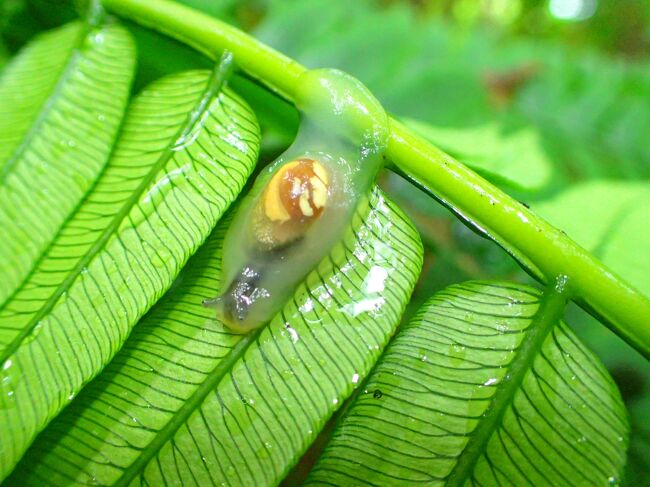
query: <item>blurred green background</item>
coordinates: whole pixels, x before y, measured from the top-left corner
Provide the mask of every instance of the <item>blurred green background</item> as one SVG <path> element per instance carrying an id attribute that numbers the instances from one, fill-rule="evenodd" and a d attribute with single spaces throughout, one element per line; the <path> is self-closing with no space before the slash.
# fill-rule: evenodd
<path id="1" fill-rule="evenodd" d="M 650 32 L 650 0 L 185 0 L 181 1 L 234 24 L 311 67 L 338 67 L 351 73 L 367 84 L 391 112 L 401 117 L 414 128 L 563 229 L 650 296 Z M 385 172 L 380 182 L 416 222 L 426 247 L 425 265 L 409 314 L 432 293 L 450 283 L 477 278 L 497 278 L 533 282 L 501 249 L 468 229 L 441 206 L 392 173 Z M 587 314 L 573 305 L 566 318 L 608 367 L 620 388 L 630 414 L 632 434 L 624 486 L 650 485 L 650 364 Z M 38 31 L 57 26 L 75 16 L 75 2 L 60 0 L 0 0 L 0 65 Z M 289 143 L 298 125 L 296 110 L 247 79 L 238 77 L 231 81 L 257 111 L 263 130 L 263 159 L 268 162 Z M 134 90 L 165 73 L 211 64 L 205 59 L 173 41 L 132 25 L 138 44 L 140 64 Z"/>

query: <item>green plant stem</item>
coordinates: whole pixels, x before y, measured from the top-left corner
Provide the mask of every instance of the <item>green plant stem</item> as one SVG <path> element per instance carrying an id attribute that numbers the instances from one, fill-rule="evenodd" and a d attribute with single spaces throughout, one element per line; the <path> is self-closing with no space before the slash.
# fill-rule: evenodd
<path id="1" fill-rule="evenodd" d="M 307 69 L 290 58 L 259 42 L 240 30 L 195 10 L 169 0 L 103 0 L 104 7 L 121 16 L 168 35 L 198 50 L 213 60 L 218 60 L 225 49 L 231 51 L 238 67 L 263 83 L 286 99 L 292 100 L 298 78 Z"/>
<path id="2" fill-rule="evenodd" d="M 552 276 L 564 274 L 568 276 L 570 292 L 574 300 L 608 324 L 611 329 L 643 354 L 650 359 L 650 301 L 562 232 L 460 163 L 413 133 L 398 121 L 391 120 L 392 132 L 388 148 L 387 155 L 407 177 L 460 213 L 469 221 L 475 223 L 545 283 L 552 282 Z"/>
<path id="3" fill-rule="evenodd" d="M 551 282 L 553 276 L 564 274 L 569 277 L 570 293 L 577 302 L 606 322 L 610 328 L 645 356 L 650 359 L 650 300 L 618 277 L 590 254 L 554 227 L 466 167 L 415 134 L 395 119 L 391 119 L 391 135 L 386 156 L 404 174 L 485 232 L 507 250 L 544 283 Z M 296 86 L 305 67 L 228 24 L 169 0 L 103 0 L 104 6 L 116 14 L 169 35 L 195 48 L 213 59 L 217 59 L 224 49 L 231 51 L 239 68 L 288 100 L 293 101 Z"/>

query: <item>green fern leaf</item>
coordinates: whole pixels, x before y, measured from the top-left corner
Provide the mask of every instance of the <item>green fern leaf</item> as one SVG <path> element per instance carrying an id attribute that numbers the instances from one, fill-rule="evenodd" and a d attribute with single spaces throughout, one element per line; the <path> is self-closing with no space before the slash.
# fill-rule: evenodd
<path id="1" fill-rule="evenodd" d="M 109 360 L 126 338 L 133 324 L 163 294 L 189 257 L 209 233 L 217 221 L 242 188 L 256 162 L 259 145 L 259 130 L 253 114 L 240 98 L 224 87 L 222 76 L 199 71 L 177 74 L 154 83 L 132 103 L 114 155 L 93 190 L 63 227 L 24 285 L 0 310 L 0 364 L 4 364 L 0 376 L 3 392 L 0 396 L 0 474 L 7 474 L 35 436 Z"/>
<path id="2" fill-rule="evenodd" d="M 228 222 L 223 223 L 187 266 L 177 284 L 140 323 L 115 359 L 40 436 L 8 482 L 17 485 L 128 485 L 134 482 L 145 485 L 276 485 L 314 439 L 327 420 L 366 375 L 397 326 L 418 275 L 423 253 L 417 233 L 401 212 L 378 191 L 373 194 L 369 215 L 357 215 L 351 230 L 318 269 L 313 271 L 281 312 L 267 326 L 243 336 L 231 334 L 201 302 L 219 291 L 222 241 Z"/>

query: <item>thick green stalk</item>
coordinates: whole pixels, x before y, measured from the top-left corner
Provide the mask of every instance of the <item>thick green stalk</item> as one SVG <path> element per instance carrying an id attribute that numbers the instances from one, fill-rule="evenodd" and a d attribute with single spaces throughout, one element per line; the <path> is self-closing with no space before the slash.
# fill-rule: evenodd
<path id="1" fill-rule="evenodd" d="M 225 48 L 232 52 L 237 66 L 287 99 L 292 101 L 298 78 L 306 70 L 304 66 L 265 45 L 238 29 L 207 15 L 169 0 L 102 0 L 103 6 L 121 16 L 168 35 L 195 48 L 212 59 L 218 60 Z"/>
<path id="2" fill-rule="evenodd" d="M 541 281 L 549 282 L 553 276 L 564 274 L 569 277 L 570 291 L 576 301 L 603 319 L 615 332 L 643 354 L 650 359 L 650 300 L 622 280 L 586 251 L 561 232 L 469 169 L 416 135 L 395 119 L 391 119 L 391 135 L 386 155 L 406 176 L 444 202 L 473 224 L 487 233 L 533 272 Z M 294 101 L 294 95 L 299 78 L 306 68 L 241 31 L 218 20 L 169 0 L 103 0 L 103 4 L 114 13 L 165 33 L 196 48 L 211 58 L 216 59 L 224 49 L 230 50 L 241 69 L 290 101 Z"/>
<path id="3" fill-rule="evenodd" d="M 412 180 L 453 208 L 469 221 L 474 223 L 507 250 L 543 282 L 552 282 L 552 276 L 565 274 L 569 277 L 570 294 L 580 304 L 606 322 L 612 330 L 641 352 L 646 358 L 650 358 L 650 301 L 562 232 L 466 167 L 413 133 L 398 121 L 391 120 L 392 133 L 386 155 Z"/>

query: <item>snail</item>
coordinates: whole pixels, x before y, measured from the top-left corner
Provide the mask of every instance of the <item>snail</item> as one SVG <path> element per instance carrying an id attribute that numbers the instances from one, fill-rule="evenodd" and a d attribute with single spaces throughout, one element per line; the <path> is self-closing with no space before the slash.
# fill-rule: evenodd
<path id="1" fill-rule="evenodd" d="M 296 102 L 302 113 L 300 129 L 291 147 L 259 175 L 249 194 L 238 208 L 224 241 L 221 293 L 218 297 L 205 301 L 205 305 L 216 309 L 217 317 L 234 332 L 244 333 L 267 322 L 280 310 L 299 284 L 328 254 L 350 226 L 352 216 L 364 203 L 382 163 L 382 156 L 388 140 L 387 117 L 380 105 L 361 83 L 348 75 L 336 70 L 311 70 L 301 76 Z"/>

